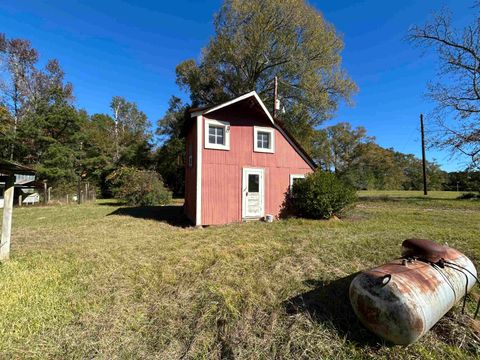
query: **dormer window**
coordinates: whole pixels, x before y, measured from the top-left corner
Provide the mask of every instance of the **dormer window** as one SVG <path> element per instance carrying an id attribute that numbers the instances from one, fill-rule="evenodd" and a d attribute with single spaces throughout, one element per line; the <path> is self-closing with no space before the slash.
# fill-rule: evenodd
<path id="1" fill-rule="evenodd" d="M 224 150 L 229 150 L 230 146 L 230 124 L 227 122 L 209 119 L 205 119 L 205 148 L 211 149 Z"/>
<path id="2" fill-rule="evenodd" d="M 261 127 L 254 127 L 254 151 L 259 152 L 274 153 L 275 139 L 275 133 L 273 128 Z"/>

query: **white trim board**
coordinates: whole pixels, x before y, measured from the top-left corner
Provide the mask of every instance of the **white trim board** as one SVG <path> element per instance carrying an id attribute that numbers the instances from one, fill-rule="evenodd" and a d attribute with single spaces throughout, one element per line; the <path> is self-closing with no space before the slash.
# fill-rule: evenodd
<path id="1" fill-rule="evenodd" d="M 229 101 L 215 106 L 206 110 L 193 112 L 190 117 L 194 117 L 200 115 L 205 115 L 236 103 L 251 97 L 255 98 L 270 121 L 274 125 L 274 120 L 263 102 L 260 98 L 256 91 L 252 91 Z"/>
<path id="2" fill-rule="evenodd" d="M 202 226 L 202 162 L 203 140 L 203 135 L 202 137 L 203 129 L 203 115 L 196 116 L 196 142 L 197 146 L 196 163 L 196 205 L 195 226 Z"/>

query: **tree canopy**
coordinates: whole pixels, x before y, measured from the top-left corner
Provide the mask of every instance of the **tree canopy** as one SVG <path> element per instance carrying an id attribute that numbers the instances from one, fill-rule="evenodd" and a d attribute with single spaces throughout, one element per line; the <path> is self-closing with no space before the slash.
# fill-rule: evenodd
<path id="1" fill-rule="evenodd" d="M 449 149 L 454 153 L 467 155 L 471 160 L 472 166 L 480 169 L 480 19 L 477 6 L 470 12 L 473 16 L 471 24 L 466 26 L 462 29 L 455 29 L 452 24 L 451 17 L 447 10 L 439 13 L 429 22 L 422 26 L 415 26 L 410 29 L 409 37 L 414 43 L 436 51 L 440 65 L 438 76 L 428 86 L 428 95 L 437 105 L 435 113 L 436 131 L 432 144 L 440 148 Z"/>
<path id="2" fill-rule="evenodd" d="M 80 180 L 87 180 L 100 185 L 108 173 L 121 166 L 149 167 L 152 163 L 150 126 L 146 115 L 138 109 L 136 104 L 118 96 L 113 97 L 111 106 L 112 116 L 103 114 L 88 115 L 86 111 L 77 109 L 74 104 L 73 85 L 65 81 L 63 69 L 57 59 L 48 60 L 44 68 L 38 68 L 39 53 L 31 46 L 29 41 L 22 39 L 10 39 L 0 33 L 0 156 L 34 166 L 38 172 L 39 178 L 47 180 L 51 185 L 72 184 Z"/>
<path id="3" fill-rule="evenodd" d="M 215 34 L 204 50 L 200 61 L 186 60 L 177 66 L 177 82 L 181 87 L 189 92 L 193 106 L 206 105 L 221 102 L 251 91 L 255 90 L 269 106 L 273 106 L 274 77 L 279 76 L 279 94 L 286 111 L 282 118 L 291 132 L 306 145 L 313 127 L 332 117 L 341 99 L 349 102 L 357 88 L 341 66 L 341 52 L 343 48 L 343 41 L 332 25 L 328 23 L 318 11 L 302 0 L 290 0 L 282 1 L 268 0 L 252 1 L 226 0 L 214 20 Z"/>
<path id="4" fill-rule="evenodd" d="M 366 129 L 362 127 L 353 128 L 347 123 L 340 123 L 316 131 L 315 138 L 313 145 L 313 157 L 322 170 L 332 172 L 357 189 L 373 189 L 390 190 L 394 189 L 415 190 L 422 189 L 423 184 L 422 161 L 413 155 L 397 152 L 392 149 L 386 149 L 375 143 L 375 138 L 367 135 Z M 429 188 L 437 190 L 441 189 L 446 179 L 446 175 L 435 162 L 427 162 L 427 169 Z"/>
<path id="5" fill-rule="evenodd" d="M 320 129 L 321 122 L 333 116 L 340 101 L 349 102 L 358 88 L 341 67 L 342 38 L 316 9 L 301 0 L 289 0 L 278 2 L 271 0 L 250 1 L 226 0 L 215 18 L 215 34 L 204 50 L 199 61 L 187 60 L 176 66 L 177 83 L 190 94 L 190 105 L 174 95 L 170 100 L 167 112 L 157 123 L 155 133 L 148 118 L 134 102 L 121 96 L 113 96 L 105 114 L 90 114 L 76 107 L 73 86 L 66 79 L 59 61 L 51 59 L 43 67 L 39 67 L 39 53 L 25 39 L 10 39 L 0 33 L 0 155 L 35 167 L 41 180 L 46 179 L 53 186 L 68 186 L 84 180 L 100 186 L 104 196 L 112 195 L 113 177 L 121 169 L 135 169 L 149 174 L 156 169 L 174 195 L 183 195 L 185 154 L 184 131 L 190 107 L 220 102 L 253 90 L 257 91 L 268 106 L 273 106 L 273 79 L 279 77 L 279 96 L 286 112 L 279 112 L 277 121 L 283 121 L 289 130 L 304 146 L 323 170 L 333 172 L 345 181 L 359 189 L 419 189 L 421 185 L 421 161 L 413 156 L 379 146 L 363 127 L 353 128 L 346 122 Z M 428 163 L 430 188 L 440 188 L 445 181 L 451 186 L 459 176 L 445 180 L 445 175 L 435 163 Z M 476 108 L 472 107 L 470 113 L 459 113 L 459 121 L 470 125 L 471 136 L 461 144 L 475 144 Z M 468 60 L 467 55 L 451 54 L 445 58 L 452 62 Z M 469 83 L 475 90 L 476 72 L 470 72 Z M 154 133 L 160 141 L 155 143 Z"/>

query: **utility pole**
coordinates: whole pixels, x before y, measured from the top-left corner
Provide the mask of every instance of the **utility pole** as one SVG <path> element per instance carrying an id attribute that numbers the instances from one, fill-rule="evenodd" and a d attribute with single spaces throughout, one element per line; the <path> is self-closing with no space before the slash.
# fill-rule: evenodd
<path id="1" fill-rule="evenodd" d="M 422 149 L 422 158 L 423 178 L 423 182 L 424 196 L 428 195 L 427 185 L 426 170 L 425 146 L 424 126 L 423 118 L 423 114 L 420 114 L 421 135 Z"/>
<path id="2" fill-rule="evenodd" d="M 273 118 L 275 121 L 276 117 L 276 113 L 278 90 L 278 80 L 277 76 L 275 76 L 274 81 L 274 94 L 273 111 Z"/>

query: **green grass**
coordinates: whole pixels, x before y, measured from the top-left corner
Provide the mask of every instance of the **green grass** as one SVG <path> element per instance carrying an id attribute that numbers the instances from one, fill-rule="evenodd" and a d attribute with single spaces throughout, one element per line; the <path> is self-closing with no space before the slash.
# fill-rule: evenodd
<path id="1" fill-rule="evenodd" d="M 354 358 L 409 359 L 479 358 L 480 353 L 479 323 L 460 313 L 458 306 L 418 342 L 408 347 L 390 346 L 372 335 L 359 324 L 349 307 L 347 291 L 353 273 L 385 262 L 399 255 L 401 241 L 412 236 L 434 239 L 459 249 L 480 264 L 480 201 L 453 200 L 450 194 L 432 193 L 432 198 L 424 199 L 416 194 L 395 193 L 388 197 L 368 192 L 343 221 L 287 220 L 270 224 L 257 222 L 200 229 L 185 227 L 176 207 L 148 210 L 124 208 L 113 202 L 104 202 L 94 205 L 25 208 L 15 209 L 14 216 L 12 259 L 0 267 L 0 358 L 158 358 L 215 358 L 283 359 L 314 358 L 350 359 Z M 475 291 L 468 301 L 468 314 L 473 312 L 479 292 Z"/>
<path id="2" fill-rule="evenodd" d="M 428 195 L 425 197 L 423 191 L 412 191 L 390 190 L 364 190 L 358 192 L 359 197 L 364 198 L 372 197 L 401 198 L 415 198 L 438 199 L 455 199 L 464 193 L 463 192 L 449 191 L 427 191 Z"/>

